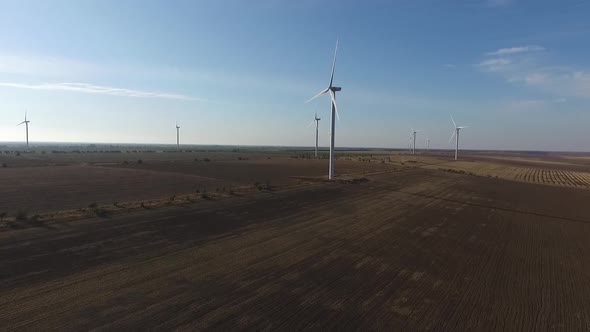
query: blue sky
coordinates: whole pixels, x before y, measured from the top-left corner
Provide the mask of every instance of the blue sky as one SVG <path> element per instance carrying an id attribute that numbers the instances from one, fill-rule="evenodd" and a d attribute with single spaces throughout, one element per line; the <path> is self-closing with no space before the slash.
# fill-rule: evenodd
<path id="1" fill-rule="evenodd" d="M 175 121 L 180 122 L 182 142 L 196 144 L 310 145 L 314 144 L 313 128 L 306 128 L 316 111 L 320 117 L 320 144 L 328 144 L 329 97 L 303 104 L 327 85 L 336 37 L 341 38 L 334 82 L 344 89 L 337 97 L 341 121 L 337 122 L 336 146 L 403 147 L 412 127 L 422 128 L 416 144 L 423 147 L 428 136 L 433 148 L 447 148 L 452 128 L 449 113 L 460 123 L 471 127 L 462 131 L 462 146 L 475 149 L 590 150 L 590 1 L 531 1 L 507 0 L 433 1 L 284 1 L 280 0 L 236 1 L 0 1 L 0 141 L 23 141 L 25 128 L 15 126 L 28 109 L 32 141 L 162 143 L 175 143 Z"/>

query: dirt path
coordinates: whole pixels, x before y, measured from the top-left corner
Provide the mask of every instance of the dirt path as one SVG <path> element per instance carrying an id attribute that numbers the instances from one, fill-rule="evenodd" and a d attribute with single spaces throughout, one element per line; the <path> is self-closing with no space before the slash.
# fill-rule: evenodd
<path id="1" fill-rule="evenodd" d="M 53 229 L 30 229 L 0 234 L 0 330 L 47 329 L 74 330 L 104 328 L 121 330 L 168 329 L 292 329 L 473 330 L 510 329 L 533 330 L 586 330 L 590 328 L 590 231 L 590 208 L 585 204 L 590 198 L 588 191 L 483 178 L 415 168 L 406 172 L 376 175 L 367 184 L 317 184 L 284 191 L 213 201 L 185 208 L 164 209 L 106 219 L 55 225 Z"/>

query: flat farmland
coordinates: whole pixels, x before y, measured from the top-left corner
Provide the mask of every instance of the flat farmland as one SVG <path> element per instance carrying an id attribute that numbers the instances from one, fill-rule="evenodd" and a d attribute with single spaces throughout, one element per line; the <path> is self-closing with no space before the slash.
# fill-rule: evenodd
<path id="1" fill-rule="evenodd" d="M 369 181 L 358 184 L 318 183 L 195 204 L 115 216 L 110 219 L 93 219 L 0 233 L 0 330 L 172 329 L 187 330 L 298 330 L 302 329 L 369 330 L 590 330 L 590 216 L 590 191 L 566 187 L 550 186 L 444 172 L 416 167 L 367 176 Z"/>
<path id="2" fill-rule="evenodd" d="M 268 182 L 272 185 L 290 185 L 298 182 L 297 177 L 316 177 L 323 176 L 327 173 L 328 165 L 328 160 L 300 159 L 284 159 L 269 159 L 233 161 L 191 162 L 155 162 L 147 164 L 117 164 L 110 167 L 138 170 L 148 170 L 158 172 L 175 173 L 195 175 L 216 179 L 231 184 L 250 185 L 256 182 Z M 338 174 L 342 175 L 355 174 L 393 170 L 397 165 L 390 163 L 383 164 L 376 161 L 368 162 L 340 159 L 338 163 Z"/>
<path id="3" fill-rule="evenodd" d="M 67 161 L 60 156 L 49 160 L 35 159 L 36 166 L 25 165 L 0 168 L 0 212 L 6 212 L 10 215 L 15 215 L 17 211 L 24 210 L 32 214 L 50 211 L 83 208 L 91 204 L 108 205 L 114 202 L 137 201 L 162 198 L 204 190 L 212 192 L 227 187 L 252 186 L 256 183 L 267 183 L 272 186 L 284 186 L 297 184 L 301 181 L 297 177 L 320 177 L 325 175 L 328 165 L 328 160 L 293 159 L 289 158 L 275 159 L 268 159 L 269 155 L 251 160 L 229 160 L 228 153 L 225 160 L 220 158 L 219 154 L 199 154 L 200 161 L 195 162 L 192 157 L 174 157 L 167 161 L 148 159 L 140 164 L 136 162 L 129 163 L 115 162 L 106 154 L 102 159 L 80 159 L 74 164 L 75 158 Z M 370 172 L 392 170 L 399 166 L 391 163 L 365 162 L 342 160 L 338 162 L 338 174 L 356 174 Z M 21 162 L 20 157 L 13 157 L 9 165 L 14 165 L 15 159 Z M 212 158 L 209 162 L 201 161 L 205 158 Z"/>
<path id="4" fill-rule="evenodd" d="M 528 167 L 517 165 L 508 165 L 504 163 L 476 160 L 470 161 L 462 161 L 443 163 L 425 167 L 429 168 L 450 171 L 457 171 L 480 176 L 495 177 L 508 180 L 527 182 L 548 185 L 572 187 L 590 189 L 590 172 L 586 171 L 575 171 L 561 165 L 538 164 L 533 167 Z M 589 165 L 579 169 L 590 170 Z"/>
<path id="5" fill-rule="evenodd" d="M 155 198 L 179 193 L 194 191 L 196 187 L 212 186 L 216 180 L 198 176 L 168 173 L 159 173 L 147 170 L 135 170 L 77 165 L 49 166 L 27 167 L 0 169 L 0 211 L 5 211 L 12 214 L 18 210 L 26 210 L 32 213 L 47 211 L 81 208 L 93 203 L 102 204 L 110 204 L 114 202 L 133 201 Z"/>

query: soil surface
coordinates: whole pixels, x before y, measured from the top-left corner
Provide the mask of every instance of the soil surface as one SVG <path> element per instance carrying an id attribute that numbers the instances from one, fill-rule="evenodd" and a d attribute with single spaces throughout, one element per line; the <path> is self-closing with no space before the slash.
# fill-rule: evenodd
<path id="1" fill-rule="evenodd" d="M 121 330 L 173 329 L 250 330 L 406 330 L 464 331 L 485 330 L 590 330 L 590 190 L 490 178 L 417 167 L 406 168 L 385 164 L 396 169 L 366 176 L 369 181 L 317 183 L 163 209 L 64 223 L 51 223 L 44 226 L 0 233 L 0 330 L 86 330 L 95 328 Z M 160 172 L 175 177 L 196 176 L 190 172 Z M 128 172 L 129 168 L 104 167 L 104 172 Z"/>

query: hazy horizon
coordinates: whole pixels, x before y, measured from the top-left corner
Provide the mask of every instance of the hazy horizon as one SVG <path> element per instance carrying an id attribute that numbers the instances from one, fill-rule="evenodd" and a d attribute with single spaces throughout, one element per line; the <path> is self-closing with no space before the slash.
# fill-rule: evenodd
<path id="1" fill-rule="evenodd" d="M 470 126 L 461 133 L 461 148 L 473 150 L 590 152 L 588 133 L 590 118 L 590 49 L 585 42 L 590 31 L 588 16 L 590 2 L 562 1 L 479 0 L 453 4 L 428 1 L 359 4 L 352 1 L 262 1 L 251 2 L 229 1 L 122 2 L 21 1 L 4 3 L 0 16 L 0 101 L 0 141 L 25 142 L 24 126 L 17 127 L 27 109 L 32 143 L 41 141 L 117 144 L 175 144 L 175 124 L 178 120 L 182 145 L 286 146 L 305 147 L 314 145 L 314 127 L 306 128 L 316 111 L 320 117 L 320 146 L 328 146 L 329 98 L 303 103 L 327 85 L 336 37 L 341 39 L 334 83 L 342 88 L 337 97 L 341 120 L 336 125 L 336 147 L 381 148 L 405 149 L 411 128 L 421 128 L 416 148 L 425 149 L 427 136 L 433 149 L 452 149 L 450 113 L 460 125 Z"/>

